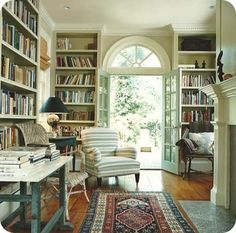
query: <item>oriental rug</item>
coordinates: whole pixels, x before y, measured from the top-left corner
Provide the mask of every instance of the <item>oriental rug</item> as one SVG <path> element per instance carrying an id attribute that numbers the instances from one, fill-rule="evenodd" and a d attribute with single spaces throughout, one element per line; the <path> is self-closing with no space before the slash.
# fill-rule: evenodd
<path id="1" fill-rule="evenodd" d="M 197 232 L 194 227 L 190 224 L 180 211 L 169 194 L 165 192 L 117 192 L 95 191 L 92 196 L 86 217 L 80 229 L 79 233 L 157 233 L 193 233 Z"/>

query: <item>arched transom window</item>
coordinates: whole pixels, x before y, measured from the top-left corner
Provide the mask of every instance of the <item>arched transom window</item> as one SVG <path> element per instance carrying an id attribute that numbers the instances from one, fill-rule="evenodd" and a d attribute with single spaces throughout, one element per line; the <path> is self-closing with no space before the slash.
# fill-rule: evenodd
<path id="1" fill-rule="evenodd" d="M 148 48 L 143 46 L 137 45 L 132 45 L 121 50 L 115 57 L 111 65 L 113 67 L 161 67 L 160 59 L 157 57 L 155 53 Z"/>

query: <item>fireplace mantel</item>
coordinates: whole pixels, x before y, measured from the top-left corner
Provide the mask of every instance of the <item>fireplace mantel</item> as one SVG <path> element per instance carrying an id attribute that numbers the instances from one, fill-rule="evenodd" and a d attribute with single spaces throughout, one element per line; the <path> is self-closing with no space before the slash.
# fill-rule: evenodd
<path id="1" fill-rule="evenodd" d="M 214 84 L 208 85 L 200 89 L 209 96 L 213 98 L 213 99 L 218 98 L 230 98 L 234 96 L 236 96 L 236 76 L 217 84 Z"/>
<path id="2" fill-rule="evenodd" d="M 229 125 L 236 125 L 236 76 L 217 84 L 212 84 L 206 86 L 200 89 L 209 96 L 214 99 L 214 105 L 215 109 L 214 114 L 214 133 L 215 141 L 214 168 L 214 172 L 213 187 L 211 191 L 211 200 L 214 204 L 218 205 L 222 205 L 226 208 L 229 208 L 230 200 L 230 143 Z"/>

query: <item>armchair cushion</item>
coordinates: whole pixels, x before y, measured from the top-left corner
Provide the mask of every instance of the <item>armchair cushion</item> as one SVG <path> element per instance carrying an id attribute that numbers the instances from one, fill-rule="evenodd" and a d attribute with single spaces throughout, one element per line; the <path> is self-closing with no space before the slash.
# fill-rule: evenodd
<path id="1" fill-rule="evenodd" d="M 137 151 L 135 147 L 126 147 L 122 148 L 117 148 L 115 152 L 115 156 L 128 157 L 126 158 L 136 159 L 137 153 Z"/>
<path id="2" fill-rule="evenodd" d="M 108 157 L 103 157 L 95 166 L 96 176 L 101 177 L 105 177 L 123 175 L 135 173 L 140 170 L 140 165 L 139 161 L 124 157 L 118 156 L 112 156 Z"/>

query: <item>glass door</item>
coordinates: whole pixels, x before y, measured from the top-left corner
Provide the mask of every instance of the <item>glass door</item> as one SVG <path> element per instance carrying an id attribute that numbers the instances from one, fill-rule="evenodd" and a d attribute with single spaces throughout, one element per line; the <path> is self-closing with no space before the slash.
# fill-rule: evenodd
<path id="1" fill-rule="evenodd" d="M 99 73 L 99 94 L 98 92 L 99 98 L 98 96 L 99 100 L 98 121 L 98 126 L 101 127 L 109 127 L 110 125 L 110 84 L 110 76 L 107 72 L 103 71 L 100 70 Z"/>
<path id="2" fill-rule="evenodd" d="M 179 137 L 179 84 L 179 80 L 178 69 L 163 76 L 164 80 L 163 81 L 164 98 L 163 121 L 163 142 L 162 169 L 163 169 L 176 174 L 179 174 L 179 160 L 178 149 L 175 145 Z"/>

